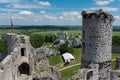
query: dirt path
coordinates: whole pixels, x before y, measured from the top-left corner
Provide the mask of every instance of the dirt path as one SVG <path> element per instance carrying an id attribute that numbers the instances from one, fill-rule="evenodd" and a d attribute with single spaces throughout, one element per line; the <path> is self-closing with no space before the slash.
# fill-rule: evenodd
<path id="1" fill-rule="evenodd" d="M 58 70 L 60 71 L 73 67 L 79 65 L 81 65 L 81 63 L 79 63 L 65 67 L 61 69 Z M 117 59 L 112 59 L 112 61 L 115 61 Z"/>
<path id="2" fill-rule="evenodd" d="M 62 68 L 63 69 L 59 69 L 59 71 L 61 71 L 72 67 L 82 64 L 80 63 L 72 65 Z"/>

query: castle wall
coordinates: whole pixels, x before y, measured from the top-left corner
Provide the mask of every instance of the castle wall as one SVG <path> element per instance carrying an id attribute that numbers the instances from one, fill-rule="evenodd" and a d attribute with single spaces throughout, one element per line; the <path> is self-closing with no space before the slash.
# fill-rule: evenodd
<path id="1" fill-rule="evenodd" d="M 37 77 L 36 76 L 40 78 L 40 79 L 44 78 L 42 79 L 53 80 L 61 80 L 61 76 L 58 71 L 54 68 L 50 66 L 45 54 L 45 51 L 44 51 L 40 49 L 34 49 L 31 45 L 29 41 L 30 41 L 28 36 L 24 35 L 19 35 L 11 33 L 8 33 L 7 36 L 8 54 L 9 53 L 5 59 L 0 62 L 0 80 L 2 79 L 3 80 L 34 80 L 32 79 Z"/>
<path id="2" fill-rule="evenodd" d="M 110 79 L 111 80 L 120 80 L 120 70 L 113 70 L 112 72 L 111 70 Z"/>
<path id="3" fill-rule="evenodd" d="M 18 35 L 10 33 L 7 34 L 7 39 L 8 51 L 9 55 L 0 63 L 0 79 L 5 80 L 20 80 L 21 74 L 19 70 L 19 66 L 23 64 L 24 63 L 28 64 L 29 68 L 30 67 L 29 71 L 29 75 L 27 76 L 30 76 L 34 74 L 34 67 L 35 69 L 34 65 L 35 61 L 34 63 L 34 57 L 33 59 L 34 55 L 34 50 L 31 46 L 30 42 L 29 41 L 29 37 L 24 35 Z"/>
<path id="4" fill-rule="evenodd" d="M 101 10 L 91 13 L 88 13 L 90 12 L 84 11 L 82 12 L 83 20 L 82 25 L 83 23 L 83 41 L 82 45 L 83 43 L 82 49 L 83 47 L 82 58 L 82 68 L 88 68 L 88 67 L 91 63 L 98 64 L 99 64 L 99 80 L 110 80 L 111 62 L 111 54 L 112 32 L 112 28 L 113 16 L 108 13 L 104 12 Z"/>

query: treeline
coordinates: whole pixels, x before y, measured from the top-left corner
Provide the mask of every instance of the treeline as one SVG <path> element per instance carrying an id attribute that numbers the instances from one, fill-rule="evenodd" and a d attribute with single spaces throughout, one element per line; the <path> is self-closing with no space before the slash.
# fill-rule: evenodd
<path id="1" fill-rule="evenodd" d="M 120 26 L 113 26 L 113 31 L 120 31 Z"/>
<path id="2" fill-rule="evenodd" d="M 81 26 L 56 26 L 48 25 L 45 25 L 41 26 L 15 26 L 14 29 L 25 29 L 23 30 L 35 29 L 48 30 L 76 30 L 81 29 Z M 9 26 L 1 26 L 0 29 L 11 29 L 11 27 Z"/>
<path id="3" fill-rule="evenodd" d="M 65 26 L 59 26 L 55 25 L 57 26 L 53 25 L 39 25 L 41 26 L 32 25 L 28 26 L 30 25 L 23 26 L 25 25 L 14 25 L 14 29 L 23 29 L 27 30 L 31 29 L 35 29 L 48 30 L 75 30 L 82 29 L 82 26 L 70 26 L 72 25 L 68 26 L 67 25 Z M 10 25 L 2 25 L 1 24 L 0 29 L 11 29 Z M 113 26 L 113 31 L 120 31 L 120 26 Z"/>

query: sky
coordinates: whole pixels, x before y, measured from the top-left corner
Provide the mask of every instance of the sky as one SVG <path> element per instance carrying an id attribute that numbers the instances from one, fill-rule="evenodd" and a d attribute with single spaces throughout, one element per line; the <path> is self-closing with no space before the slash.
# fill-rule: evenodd
<path id="1" fill-rule="evenodd" d="M 120 0 L 0 0 L 0 25 L 10 25 L 10 18 L 12 18 L 14 25 L 82 25 L 82 18 L 81 13 L 83 10 L 87 10 L 93 12 L 99 9 L 103 9 L 103 10 L 108 12 L 112 14 L 114 16 L 115 20 L 113 24 L 114 25 L 120 25 Z"/>

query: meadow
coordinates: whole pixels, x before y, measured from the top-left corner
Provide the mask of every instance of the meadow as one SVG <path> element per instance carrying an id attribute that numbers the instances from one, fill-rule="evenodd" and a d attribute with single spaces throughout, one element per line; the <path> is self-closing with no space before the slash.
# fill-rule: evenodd
<path id="1" fill-rule="evenodd" d="M 64 62 L 62 57 L 61 55 L 55 56 L 49 56 L 48 58 L 50 65 L 54 66 L 55 67 L 59 70 L 60 70 L 61 73 L 63 78 L 63 80 L 67 80 L 68 79 L 77 71 L 78 71 L 79 68 L 80 70 L 80 65 L 77 65 L 75 64 L 80 64 L 81 60 L 82 53 L 82 49 L 80 48 L 74 48 L 73 50 L 75 51 L 72 53 L 75 58 L 76 59 L 69 64 L 65 66 L 64 67 Z M 54 31 L 50 30 L 43 30 L 45 31 L 37 29 L 28 30 L 16 29 L 13 31 L 10 30 L 12 29 L 0 29 L 0 35 L 5 35 L 7 33 L 13 33 L 22 34 L 33 35 L 37 35 L 35 34 L 40 35 L 52 35 L 59 32 L 63 31 L 65 30 L 52 30 Z M 81 34 L 82 36 L 82 30 L 66 30 L 67 32 L 76 36 L 76 35 Z M 120 36 L 120 31 L 114 31 L 113 34 L 113 36 Z M 115 56 L 120 56 L 120 54 L 116 53 L 112 53 L 112 59 L 114 59 L 117 57 Z M 50 43 L 45 42 L 43 45 L 46 46 L 51 47 L 49 46 L 53 43 L 48 42 Z M 112 61 L 112 69 L 116 68 L 115 67 L 115 61 Z M 71 67 L 66 69 L 64 69 L 63 68 L 68 67 L 73 65 L 76 65 L 76 66 Z M 62 69 L 63 69 L 62 71 L 61 69 Z"/>
<path id="2" fill-rule="evenodd" d="M 80 69 L 80 65 L 78 65 L 75 64 L 81 64 L 81 63 L 82 49 L 80 48 L 74 48 L 74 53 L 72 53 L 75 58 L 75 60 L 71 62 L 66 66 L 64 66 L 64 62 L 62 56 L 61 55 L 55 56 L 49 56 L 48 58 L 50 65 L 54 66 L 59 70 L 60 70 L 61 74 L 62 74 L 63 80 L 67 80 L 76 72 Z M 120 54 L 118 53 L 112 53 L 112 58 L 113 60 L 116 59 L 117 56 L 120 56 Z M 115 61 L 112 61 L 112 68 L 114 71 L 115 67 Z M 62 69 L 66 67 L 73 66 L 71 65 L 76 65 L 76 66 L 71 67 L 63 70 L 61 70 Z"/>
<path id="3" fill-rule="evenodd" d="M 46 35 L 53 35 L 54 34 L 62 31 L 66 31 L 71 34 L 76 35 L 81 34 L 82 36 L 82 30 L 46 30 L 34 29 L 30 30 L 32 29 L 28 30 L 20 29 L 14 29 L 14 31 L 11 31 L 11 29 L 0 29 L 0 35 L 8 33 L 18 33 L 19 34 L 24 33 L 22 34 L 29 32 L 27 33 L 33 34 Z M 113 31 L 113 36 L 120 36 L 120 31 Z"/>

